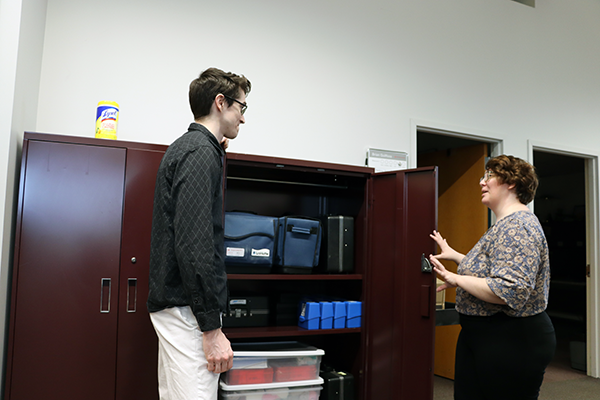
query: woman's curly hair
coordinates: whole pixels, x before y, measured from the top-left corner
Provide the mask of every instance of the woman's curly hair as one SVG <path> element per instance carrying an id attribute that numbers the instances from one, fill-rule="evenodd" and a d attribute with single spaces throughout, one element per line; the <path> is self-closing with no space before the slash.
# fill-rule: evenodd
<path id="1" fill-rule="evenodd" d="M 486 165 L 486 169 L 491 171 L 501 184 L 515 185 L 515 191 L 520 202 L 526 205 L 533 200 L 539 183 L 537 175 L 533 166 L 527 162 L 519 158 L 508 155 L 500 155 L 489 160 Z"/>

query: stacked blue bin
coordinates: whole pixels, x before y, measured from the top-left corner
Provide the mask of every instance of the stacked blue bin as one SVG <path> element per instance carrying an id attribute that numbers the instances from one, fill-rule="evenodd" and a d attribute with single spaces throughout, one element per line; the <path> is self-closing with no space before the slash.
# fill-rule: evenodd
<path id="1" fill-rule="evenodd" d="M 357 328 L 361 327 L 362 307 L 362 303 L 358 301 L 346 301 L 346 328 Z"/>
<path id="2" fill-rule="evenodd" d="M 318 302 L 308 301 L 301 303 L 299 316 L 298 321 L 298 325 L 303 328 L 311 330 L 314 329 L 319 329 L 320 321 L 320 306 Z"/>
<path id="3" fill-rule="evenodd" d="M 298 325 L 305 329 L 330 329 L 357 328 L 361 327 L 362 307 L 362 302 L 358 301 L 314 301 L 310 300 L 303 300 L 300 305 Z"/>

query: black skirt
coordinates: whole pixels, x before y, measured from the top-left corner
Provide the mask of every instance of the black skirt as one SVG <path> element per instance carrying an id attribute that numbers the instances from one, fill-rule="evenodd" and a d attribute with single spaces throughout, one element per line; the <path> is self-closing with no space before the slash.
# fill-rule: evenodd
<path id="1" fill-rule="evenodd" d="M 487 317 L 468 316 L 460 313 L 460 323 L 462 327 L 457 343 L 455 373 L 454 400 L 534 400 L 538 398 L 546 367 L 554 356 L 556 344 L 554 328 L 550 319 L 545 312 L 529 317 L 510 317 L 501 312 L 493 316 Z"/>

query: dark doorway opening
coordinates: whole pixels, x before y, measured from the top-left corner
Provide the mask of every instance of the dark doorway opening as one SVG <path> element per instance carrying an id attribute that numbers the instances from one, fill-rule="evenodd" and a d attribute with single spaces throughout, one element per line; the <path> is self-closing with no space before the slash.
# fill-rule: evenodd
<path id="1" fill-rule="evenodd" d="M 468 139 L 461 137 L 439 134 L 423 131 L 417 131 L 417 156 L 433 152 L 451 150 L 457 148 L 469 146 L 482 143 L 482 141 Z"/>
<path id="2" fill-rule="evenodd" d="M 585 371 L 586 313 L 586 269 L 587 261 L 585 167 L 585 158 L 576 157 L 539 151 L 533 151 L 533 163 L 539 176 L 540 184 L 535 198 L 534 211 L 544 228 L 550 251 L 551 279 L 550 294 L 547 312 L 555 325 L 557 340 L 557 350 L 555 361 L 565 363 Z"/>

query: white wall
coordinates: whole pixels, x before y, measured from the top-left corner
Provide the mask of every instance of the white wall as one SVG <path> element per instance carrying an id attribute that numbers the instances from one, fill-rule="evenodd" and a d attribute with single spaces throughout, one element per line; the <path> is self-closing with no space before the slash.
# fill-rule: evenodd
<path id="1" fill-rule="evenodd" d="M 410 120 L 417 119 L 459 127 L 467 131 L 487 132 L 504 140 L 504 152 L 526 157 L 526 139 L 541 139 L 558 144 L 572 144 L 574 135 L 591 147 L 600 148 L 600 73 L 600 3 L 595 0 L 566 1 L 544 0 L 535 9 L 509 0 L 369 0 L 307 0 L 300 2 L 268 0 L 231 0 L 224 2 L 189 0 L 102 1 L 49 0 L 37 131 L 86 136 L 94 135 L 96 104 L 101 100 L 116 100 L 121 106 L 118 139 L 168 144 L 185 131 L 192 118 L 187 101 L 187 84 L 210 65 L 244 74 L 253 82 L 246 125 L 231 146 L 231 151 L 362 165 L 367 147 L 410 151 Z"/>
<path id="2" fill-rule="evenodd" d="M 10 264 L 10 250 L 12 246 L 13 206 L 12 198 L 14 190 L 14 174 L 16 152 L 11 151 L 12 133 L 11 129 L 14 93 L 16 75 L 18 48 L 18 42 L 12 39 L 18 36 L 21 9 L 20 4 L 9 3 L 5 0 L 0 0 L 0 7 L 0 154 L 0 223 L 2 227 L 0 233 L 0 339 L 5 337 L 7 307 Z M 0 340 L 0 355 L 4 361 L 4 342 Z M 2 368 L 2 377 L 4 377 L 4 368 Z"/>
<path id="3" fill-rule="evenodd" d="M 4 355 L 8 313 L 7 306 L 8 302 L 14 233 L 21 144 L 24 130 L 34 130 L 36 126 L 37 106 L 46 15 L 46 0 L 0 0 L 0 227 L 0 302 L 0 360 L 4 360 Z M 0 389 L 4 386 L 4 364 L 2 364 L 2 377 Z"/>

